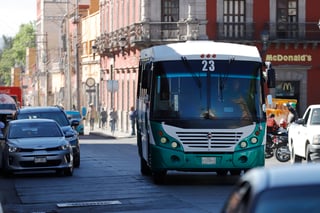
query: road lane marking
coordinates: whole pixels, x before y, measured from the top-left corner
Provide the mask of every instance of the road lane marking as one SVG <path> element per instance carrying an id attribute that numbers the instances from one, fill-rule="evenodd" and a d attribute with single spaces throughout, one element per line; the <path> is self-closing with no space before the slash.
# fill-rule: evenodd
<path id="1" fill-rule="evenodd" d="M 77 202 L 61 203 L 57 203 L 57 207 L 62 208 L 74 207 L 95 206 L 110 205 L 114 205 L 123 204 L 118 200 L 113 200 L 109 201 L 95 201 L 81 202 Z"/>

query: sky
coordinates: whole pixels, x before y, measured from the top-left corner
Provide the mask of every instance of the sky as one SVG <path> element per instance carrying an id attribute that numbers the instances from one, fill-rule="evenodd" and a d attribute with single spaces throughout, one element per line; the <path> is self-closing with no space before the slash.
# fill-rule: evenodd
<path id="1" fill-rule="evenodd" d="M 20 25 L 23 24 L 27 24 L 31 21 L 34 21 L 36 18 L 36 0 L 0 0 L 0 35 L 2 39 L 2 35 L 13 37 L 18 33 Z"/>

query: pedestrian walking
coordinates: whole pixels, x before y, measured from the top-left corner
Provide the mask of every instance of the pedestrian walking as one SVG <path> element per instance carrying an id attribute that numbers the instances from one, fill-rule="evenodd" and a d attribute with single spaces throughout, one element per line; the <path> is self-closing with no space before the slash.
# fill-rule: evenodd
<path id="1" fill-rule="evenodd" d="M 108 117 L 107 113 L 103 107 L 102 110 L 100 114 L 101 124 L 102 129 L 104 129 L 106 126 L 107 117 Z"/>
<path id="2" fill-rule="evenodd" d="M 131 135 L 135 135 L 136 134 L 135 131 L 136 117 L 137 117 L 135 108 L 132 106 L 130 109 L 129 116 L 131 123 Z"/>
<path id="3" fill-rule="evenodd" d="M 90 130 L 93 131 L 94 129 L 94 124 L 96 116 L 96 110 L 93 104 L 91 102 L 88 114 L 90 125 Z"/>
<path id="4" fill-rule="evenodd" d="M 110 123 L 112 135 L 113 133 L 114 135 L 116 123 L 118 119 L 117 110 L 116 112 L 115 108 L 112 108 L 112 110 L 109 115 L 110 117 Z"/>

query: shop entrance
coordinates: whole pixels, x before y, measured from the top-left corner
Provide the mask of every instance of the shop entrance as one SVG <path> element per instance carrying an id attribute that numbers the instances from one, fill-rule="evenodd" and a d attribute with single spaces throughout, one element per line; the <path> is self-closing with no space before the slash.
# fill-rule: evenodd
<path id="1" fill-rule="evenodd" d="M 276 84 L 276 98 L 281 99 L 295 99 L 297 100 L 297 104 L 296 109 L 300 116 L 299 110 L 300 100 L 299 101 L 300 89 L 300 81 L 277 81 Z"/>

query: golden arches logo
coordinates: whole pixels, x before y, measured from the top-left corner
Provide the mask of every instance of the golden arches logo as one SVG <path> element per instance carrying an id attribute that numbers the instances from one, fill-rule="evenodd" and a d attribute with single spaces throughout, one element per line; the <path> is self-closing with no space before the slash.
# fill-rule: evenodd
<path id="1" fill-rule="evenodd" d="M 289 82 L 285 82 L 284 84 L 283 82 L 282 89 L 284 91 L 292 91 L 293 88 L 291 83 Z"/>

